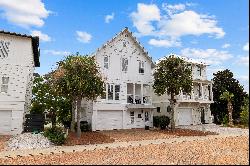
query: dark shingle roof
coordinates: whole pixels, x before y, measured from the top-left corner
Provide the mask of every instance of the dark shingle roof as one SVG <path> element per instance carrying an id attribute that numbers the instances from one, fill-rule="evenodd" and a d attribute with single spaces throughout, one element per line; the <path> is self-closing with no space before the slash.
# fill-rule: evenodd
<path id="1" fill-rule="evenodd" d="M 40 67 L 40 63 L 39 59 L 40 55 L 39 42 L 39 37 L 36 36 L 34 37 L 30 35 L 22 34 L 13 32 L 9 32 L 2 30 L 0 30 L 0 33 L 5 34 L 17 36 L 29 38 L 31 38 L 32 42 L 33 53 L 34 57 L 34 61 L 35 67 Z"/>

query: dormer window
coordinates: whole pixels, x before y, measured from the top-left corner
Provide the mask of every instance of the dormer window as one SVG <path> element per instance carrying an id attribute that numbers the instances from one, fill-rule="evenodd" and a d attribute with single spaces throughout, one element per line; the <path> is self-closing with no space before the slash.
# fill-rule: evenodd
<path id="1" fill-rule="evenodd" d="M 125 73 L 128 69 L 128 59 L 126 58 L 122 58 L 122 71 L 125 71 Z"/>
<path id="2" fill-rule="evenodd" d="M 104 58 L 104 68 L 108 69 L 109 67 L 109 59 L 107 55 L 105 55 Z"/>
<path id="3" fill-rule="evenodd" d="M 8 89 L 9 77 L 2 77 L 2 83 L 1 88 L 1 92 L 7 93 Z"/>
<path id="4" fill-rule="evenodd" d="M 144 62 L 143 61 L 139 61 L 139 73 L 144 73 Z"/>

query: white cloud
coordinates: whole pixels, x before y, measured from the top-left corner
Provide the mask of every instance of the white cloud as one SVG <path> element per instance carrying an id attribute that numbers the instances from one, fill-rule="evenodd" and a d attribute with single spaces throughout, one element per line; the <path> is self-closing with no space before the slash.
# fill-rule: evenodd
<path id="1" fill-rule="evenodd" d="M 105 23 L 108 23 L 114 19 L 115 14 L 113 13 L 110 15 L 106 15 L 105 18 Z"/>
<path id="2" fill-rule="evenodd" d="M 249 76 L 247 75 L 242 75 L 238 77 L 240 80 L 249 82 Z"/>
<path id="3" fill-rule="evenodd" d="M 170 40 L 163 39 L 163 40 L 150 39 L 148 43 L 153 46 L 158 47 L 177 47 L 181 46 L 181 43 L 179 41 L 173 40 L 170 39 Z"/>
<path id="4" fill-rule="evenodd" d="M 247 56 L 238 57 L 237 61 L 236 59 L 236 64 L 247 66 L 249 66 L 249 55 L 245 55 Z"/>
<path id="5" fill-rule="evenodd" d="M 213 16 L 205 14 L 200 14 L 196 12 L 191 10 L 187 10 L 186 8 L 193 5 L 187 4 L 175 4 L 175 5 L 164 3 L 162 4 L 162 8 L 165 13 L 160 10 L 157 5 L 153 4 L 148 4 L 138 3 L 137 10 L 130 14 L 133 24 L 136 28 L 139 34 L 138 36 L 152 36 L 158 38 L 162 46 L 166 48 L 166 44 L 161 43 L 167 43 L 164 40 L 168 40 L 169 37 L 171 40 L 175 40 L 180 43 L 180 37 L 190 35 L 198 36 L 206 34 L 210 37 L 214 36 L 216 38 L 222 38 L 225 34 L 224 30 L 220 27 L 218 27 L 216 18 Z M 155 42 L 155 39 L 151 39 L 150 43 Z M 155 45 L 159 47 L 159 44 Z"/>
<path id="6" fill-rule="evenodd" d="M 71 54 L 72 53 L 67 51 L 63 51 L 49 50 L 44 50 L 45 55 L 46 54 L 55 55 L 61 55 L 66 56 Z"/>
<path id="7" fill-rule="evenodd" d="M 160 19 L 160 12 L 159 8 L 155 5 L 154 4 L 150 5 L 147 5 L 142 3 L 138 3 L 137 6 L 137 10 L 136 12 L 132 12 L 130 16 L 131 16 L 133 23 L 133 24 L 141 34 L 146 35 L 151 34 L 155 29 L 153 25 L 152 26 L 152 21 L 159 21 Z"/>
<path id="8" fill-rule="evenodd" d="M 42 27 L 44 24 L 44 19 L 46 19 L 51 12 L 47 10 L 46 9 L 44 3 L 40 0 L 0 0 L 0 7 L 3 11 L 2 16 L 10 22 L 12 23 L 26 28 L 32 26 Z"/>
<path id="9" fill-rule="evenodd" d="M 172 15 L 170 19 L 166 19 L 159 22 L 160 31 L 158 32 L 162 35 L 165 35 L 175 37 L 179 37 L 187 35 L 193 35 L 198 36 L 204 34 L 214 35 L 216 38 L 220 38 L 224 36 L 226 34 L 225 33 L 222 28 L 217 27 L 217 21 L 213 18 L 211 16 L 199 14 L 194 11 L 183 11 L 183 12 L 175 14 Z"/>
<path id="10" fill-rule="evenodd" d="M 181 50 L 181 55 L 187 57 L 191 58 L 198 59 L 203 62 L 207 64 L 211 64 L 216 65 L 223 63 L 221 62 L 229 59 L 233 56 L 226 51 L 222 51 L 214 49 L 202 49 L 190 48 L 186 48 Z"/>
<path id="11" fill-rule="evenodd" d="M 244 52 L 245 51 L 249 51 L 249 42 L 247 42 L 243 47 Z"/>
<path id="12" fill-rule="evenodd" d="M 32 32 L 31 30 L 31 35 L 34 36 L 39 36 L 39 39 L 42 41 L 46 42 L 50 42 L 51 41 L 51 37 L 46 34 L 42 33 L 42 32 L 37 30 L 33 30 Z"/>
<path id="13" fill-rule="evenodd" d="M 171 15 L 179 11 L 181 11 L 185 10 L 185 6 L 186 8 L 185 4 L 179 4 L 173 5 L 165 3 L 163 3 L 162 6 L 163 10 L 167 11 L 168 14 Z"/>
<path id="14" fill-rule="evenodd" d="M 77 36 L 77 40 L 84 43 L 89 43 L 92 38 L 92 35 L 86 32 L 80 31 L 76 31 Z"/>
<path id="15" fill-rule="evenodd" d="M 229 43 L 224 43 L 226 44 L 222 45 L 222 48 L 227 48 L 231 46 Z"/>

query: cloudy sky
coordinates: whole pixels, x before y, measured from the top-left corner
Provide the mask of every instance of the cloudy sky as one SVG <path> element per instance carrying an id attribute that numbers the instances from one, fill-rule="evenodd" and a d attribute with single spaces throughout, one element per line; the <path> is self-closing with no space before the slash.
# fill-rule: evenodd
<path id="1" fill-rule="evenodd" d="M 144 1 L 130 0 L 126 1 L 120 0 L 83 0 L 0 0 L 0 30 L 29 34 L 41 37 L 40 40 L 41 58 L 40 56 L 41 67 L 36 69 L 37 73 L 44 74 L 54 68 L 55 63 L 67 55 L 72 53 L 79 52 L 82 54 L 90 54 L 125 27 L 128 27 L 138 39 L 153 58 L 155 60 L 172 53 L 205 62 L 209 64 L 208 71 L 208 78 L 211 79 L 216 71 L 225 69 L 229 69 L 234 73 L 234 77 L 238 79 L 248 93 L 249 86 L 249 0 L 192 0 L 188 1 L 178 0 L 158 0 Z"/>

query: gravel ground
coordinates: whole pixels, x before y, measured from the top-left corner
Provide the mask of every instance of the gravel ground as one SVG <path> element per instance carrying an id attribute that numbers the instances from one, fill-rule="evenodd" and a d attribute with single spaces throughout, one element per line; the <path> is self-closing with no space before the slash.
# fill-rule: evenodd
<path id="1" fill-rule="evenodd" d="M 10 138 L 12 136 L 8 136 L 0 135 L 0 152 L 4 150 L 6 146 L 6 143 Z"/>
<path id="2" fill-rule="evenodd" d="M 218 125 L 212 124 L 206 124 L 204 125 L 205 131 L 215 132 L 218 133 L 222 135 L 249 135 L 249 129 L 236 128 L 228 127 L 223 127 Z M 193 125 L 195 126 L 189 125 L 191 126 L 178 126 L 178 128 L 187 129 L 197 130 L 202 131 L 202 125 Z"/>
<path id="3" fill-rule="evenodd" d="M 203 133 L 203 132 L 186 129 L 175 129 L 174 131 L 168 130 L 152 129 L 148 130 L 140 129 L 130 129 L 126 130 L 117 130 L 103 131 L 99 132 L 113 139 L 117 142 L 139 141 L 144 140 L 151 140 L 160 139 L 175 138 L 181 136 L 201 136 L 210 135 L 214 135 L 217 133 L 207 132 Z"/>
<path id="4" fill-rule="evenodd" d="M 134 164 L 141 164 L 145 165 L 152 164 L 174 165 L 179 164 L 197 164 L 216 165 L 220 164 L 235 165 L 235 164 L 246 165 L 249 163 L 249 136 L 234 136 L 225 138 L 194 141 L 189 141 L 178 143 L 168 143 L 157 145 L 149 145 L 145 146 L 133 147 L 111 149 L 99 150 L 95 150 L 80 152 L 69 153 L 49 155 L 24 157 L 19 157 L 12 159 L 0 159 L 0 164 L 8 165 L 13 164 L 74 164 L 78 165 L 87 164 L 125 164 L 129 165 Z"/>
<path id="5" fill-rule="evenodd" d="M 8 150 L 15 151 L 13 150 L 24 149 L 29 149 L 46 148 L 51 147 L 53 146 L 51 142 L 45 137 L 41 134 L 23 133 L 24 134 L 19 134 L 12 137 L 8 140 L 7 145 L 5 149 Z"/>

